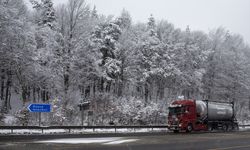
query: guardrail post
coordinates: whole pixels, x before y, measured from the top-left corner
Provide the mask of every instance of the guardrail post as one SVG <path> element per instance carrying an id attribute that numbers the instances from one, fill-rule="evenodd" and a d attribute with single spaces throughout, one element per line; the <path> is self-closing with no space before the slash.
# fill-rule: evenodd
<path id="1" fill-rule="evenodd" d="M 115 127 L 115 134 L 117 132 L 116 125 Z"/>
<path id="2" fill-rule="evenodd" d="M 13 129 L 11 129 L 11 134 L 13 134 Z"/>
<path id="3" fill-rule="evenodd" d="M 70 134 L 71 130 L 69 127 L 69 132 Z"/>

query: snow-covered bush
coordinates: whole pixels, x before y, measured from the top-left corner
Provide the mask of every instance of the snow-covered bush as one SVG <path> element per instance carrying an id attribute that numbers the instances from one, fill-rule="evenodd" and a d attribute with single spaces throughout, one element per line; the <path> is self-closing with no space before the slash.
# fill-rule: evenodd
<path id="1" fill-rule="evenodd" d="M 164 123 L 164 120 L 166 120 L 166 112 L 162 106 L 162 105 L 152 102 L 146 105 L 145 104 L 144 100 L 133 97 L 125 98 L 121 98 L 117 105 L 117 109 L 118 111 L 121 115 L 119 118 L 119 124 L 124 125 L 132 125 L 130 124 L 137 125 L 144 125 L 155 124 Z"/>
<path id="2" fill-rule="evenodd" d="M 15 116 L 11 115 L 5 115 L 5 118 L 3 120 L 4 125 L 7 126 L 12 126 L 17 122 L 17 118 Z"/>
<path id="3" fill-rule="evenodd" d="M 50 124 L 53 125 L 63 125 L 63 124 L 66 120 L 66 116 L 65 111 L 62 106 L 62 101 L 58 98 L 56 98 L 52 100 L 51 104 L 52 108 L 52 112 L 50 118 L 50 122 L 51 120 Z"/>
<path id="4" fill-rule="evenodd" d="M 27 110 L 27 106 L 24 106 L 24 107 L 16 112 L 15 116 L 17 119 L 17 123 L 15 124 L 19 125 L 26 126 L 29 124 L 30 120 L 30 116 L 31 116 L 28 109 Z"/>

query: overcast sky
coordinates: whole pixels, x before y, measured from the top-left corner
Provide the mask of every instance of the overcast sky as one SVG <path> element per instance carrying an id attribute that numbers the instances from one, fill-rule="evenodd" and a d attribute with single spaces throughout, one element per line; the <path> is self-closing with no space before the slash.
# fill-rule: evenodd
<path id="1" fill-rule="evenodd" d="M 192 30 L 202 30 L 206 32 L 214 28 L 222 26 L 234 33 L 238 33 L 242 35 L 247 43 L 250 44 L 250 0 L 86 0 L 92 7 L 96 4 L 97 12 L 106 15 L 113 15 L 118 16 L 123 8 L 129 11 L 134 23 L 139 22 L 146 22 L 151 13 L 158 20 L 165 19 L 172 23 L 177 27 L 185 29 L 188 24 Z M 56 5 L 60 3 L 66 3 L 68 0 L 54 0 Z"/>

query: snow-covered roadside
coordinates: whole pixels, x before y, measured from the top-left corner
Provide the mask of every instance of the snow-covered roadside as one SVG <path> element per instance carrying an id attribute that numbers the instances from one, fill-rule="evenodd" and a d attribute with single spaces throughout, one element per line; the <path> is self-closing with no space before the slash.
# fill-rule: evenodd
<path id="1" fill-rule="evenodd" d="M 240 127 L 239 130 L 241 131 L 245 131 L 250 130 L 250 126 L 245 126 L 247 127 Z"/>

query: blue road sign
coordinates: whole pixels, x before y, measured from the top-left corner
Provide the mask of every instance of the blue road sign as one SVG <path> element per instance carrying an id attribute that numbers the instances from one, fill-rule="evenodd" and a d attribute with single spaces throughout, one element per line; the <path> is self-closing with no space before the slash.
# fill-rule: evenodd
<path id="1" fill-rule="evenodd" d="M 49 104 L 30 104 L 28 107 L 29 111 L 32 112 L 51 112 L 51 105 Z"/>

